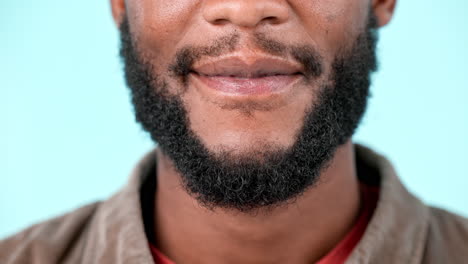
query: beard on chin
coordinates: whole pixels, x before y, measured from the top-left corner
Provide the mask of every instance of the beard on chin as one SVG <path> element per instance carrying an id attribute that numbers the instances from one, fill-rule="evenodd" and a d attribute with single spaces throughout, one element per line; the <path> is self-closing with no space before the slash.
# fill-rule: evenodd
<path id="1" fill-rule="evenodd" d="M 337 149 L 351 138 L 365 111 L 370 88 L 370 74 L 376 70 L 376 61 L 375 48 L 377 40 L 376 17 L 370 14 L 365 30 L 351 43 L 353 44 L 334 59 L 330 76 L 330 81 L 320 87 L 315 101 L 305 115 L 304 123 L 293 145 L 287 149 L 265 143 L 262 149 L 253 151 L 256 158 L 252 159 L 252 155 L 234 155 L 228 150 L 214 153 L 208 149 L 190 127 L 187 111 L 182 102 L 180 95 L 174 95 L 164 76 L 156 74 L 152 71 L 153 67 L 142 60 L 131 35 L 127 18 L 120 26 L 121 50 L 127 85 L 129 86 L 137 120 L 170 159 L 181 176 L 185 190 L 201 204 L 210 209 L 218 208 L 233 209 L 243 212 L 251 212 L 261 208 L 268 209 L 287 204 L 293 201 L 308 189 L 316 185 L 322 171 L 326 168 Z M 275 54 L 288 52 L 309 71 L 310 77 L 317 77 L 322 74 L 320 57 L 313 47 L 289 47 L 273 41 L 264 39 L 257 42 L 264 50 Z M 217 47 L 193 48 L 188 47 L 177 53 L 174 64 L 169 68 L 184 81 L 194 61 L 201 56 L 212 56 L 220 52 L 220 46 L 236 46 L 235 38 L 227 38 L 224 44 Z"/>

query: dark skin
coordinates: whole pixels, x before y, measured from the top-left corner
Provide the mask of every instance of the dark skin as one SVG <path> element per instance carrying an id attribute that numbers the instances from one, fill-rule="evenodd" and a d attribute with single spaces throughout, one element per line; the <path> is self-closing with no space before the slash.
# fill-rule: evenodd
<path id="1" fill-rule="evenodd" d="M 177 51 L 188 45 L 208 45 L 214 40 L 233 32 L 239 33 L 240 45 L 231 54 L 248 64 L 260 56 L 266 57 L 271 56 L 257 49 L 251 40 L 252 34 L 261 33 L 283 42 L 312 45 L 319 51 L 325 62 L 322 81 L 327 80 L 333 59 L 340 50 L 346 49 L 363 29 L 371 6 L 380 26 L 386 25 L 392 18 L 396 0 L 359 0 L 353 1 L 294 0 L 111 0 L 113 15 L 118 26 L 126 15 L 140 52 L 154 67 L 154 71 L 167 79 L 174 95 L 180 95 L 188 114 L 191 127 L 210 151 L 217 152 L 220 148 L 232 150 L 234 154 L 242 156 L 269 143 L 285 148 L 292 146 L 296 135 L 302 126 L 306 111 L 316 101 L 317 87 L 290 89 L 280 93 L 255 95 L 242 95 L 222 94 L 204 86 L 189 76 L 186 92 L 178 79 L 170 77 L 167 70 Z M 350 139 L 346 144 L 339 147 L 327 169 L 322 172 L 320 184 L 309 189 L 292 204 L 268 210 L 260 210 L 255 214 L 241 213 L 234 210 L 216 208 L 210 210 L 198 204 L 197 200 L 188 194 L 181 185 L 181 177 L 170 160 L 162 151 L 158 151 L 158 184 L 155 200 L 155 223 L 154 228 L 159 249 L 177 263 L 312 263 L 318 260 L 333 248 L 353 226 L 360 207 L 359 184 L 356 174 L 353 145 Z M 269 106 L 248 112 L 228 106 L 253 103 Z M 204 59 L 198 64 L 210 64 L 209 59 Z M 320 79 L 311 86 L 318 85 Z"/>

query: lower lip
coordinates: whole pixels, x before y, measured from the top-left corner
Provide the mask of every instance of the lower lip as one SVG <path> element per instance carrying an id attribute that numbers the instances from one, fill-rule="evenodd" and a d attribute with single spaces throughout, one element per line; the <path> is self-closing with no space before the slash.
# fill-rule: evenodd
<path id="1" fill-rule="evenodd" d="M 193 75 L 196 77 L 209 87 L 220 92 L 236 95 L 258 95 L 278 93 L 289 88 L 294 82 L 300 78 L 301 74 L 287 75 L 280 75 L 252 78 L 241 78 L 225 76 L 207 76 L 196 74 Z"/>

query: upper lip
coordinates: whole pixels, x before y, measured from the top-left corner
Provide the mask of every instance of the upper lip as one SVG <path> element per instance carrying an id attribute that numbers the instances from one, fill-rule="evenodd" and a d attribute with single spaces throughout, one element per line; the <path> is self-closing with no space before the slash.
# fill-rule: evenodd
<path id="1" fill-rule="evenodd" d="M 302 74 L 302 68 L 296 63 L 284 59 L 268 57 L 253 57 L 231 56 L 226 56 L 226 57 L 208 60 L 200 63 L 196 63 L 192 69 L 197 74 L 208 76 L 222 76 L 244 78 L 256 78 L 277 75 L 287 75 Z"/>

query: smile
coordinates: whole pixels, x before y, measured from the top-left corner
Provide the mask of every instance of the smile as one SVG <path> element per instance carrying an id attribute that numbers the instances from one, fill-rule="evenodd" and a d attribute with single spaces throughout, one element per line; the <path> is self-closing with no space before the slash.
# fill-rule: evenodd
<path id="1" fill-rule="evenodd" d="M 257 95 L 278 93 L 288 88 L 293 83 L 302 76 L 301 74 L 285 75 L 276 75 L 256 77 L 251 78 L 247 77 L 225 76 L 220 75 L 214 76 L 201 75 L 195 73 L 194 75 L 203 83 L 210 88 L 220 92 L 235 95 Z"/>
<path id="2" fill-rule="evenodd" d="M 214 61 L 210 61 L 203 64 L 196 65 L 191 72 L 191 75 L 205 86 L 216 91 L 228 95 L 237 96 L 256 95 L 264 95 L 282 93 L 291 87 L 297 80 L 301 79 L 303 75 L 299 66 L 293 63 L 283 60 L 272 58 L 247 58 L 231 57 Z"/>

